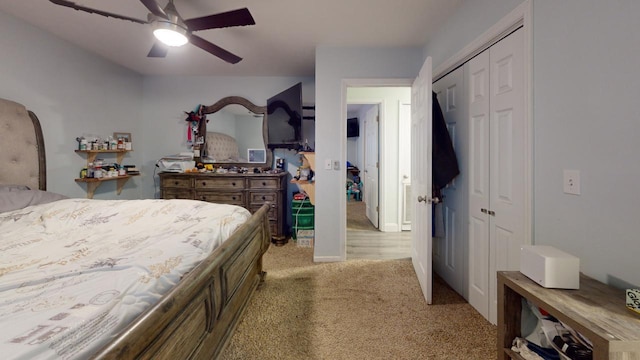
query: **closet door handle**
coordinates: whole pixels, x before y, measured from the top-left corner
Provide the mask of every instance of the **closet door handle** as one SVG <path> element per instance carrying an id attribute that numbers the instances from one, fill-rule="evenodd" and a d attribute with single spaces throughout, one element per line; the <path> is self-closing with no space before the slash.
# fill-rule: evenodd
<path id="1" fill-rule="evenodd" d="M 484 208 L 481 208 L 481 212 L 492 216 L 495 216 L 495 212 Z"/>
<path id="2" fill-rule="evenodd" d="M 419 204 L 420 202 L 424 202 L 428 204 L 435 204 L 439 203 L 440 200 L 436 197 L 437 198 L 430 198 L 426 196 L 418 196 L 417 200 L 418 200 Z"/>

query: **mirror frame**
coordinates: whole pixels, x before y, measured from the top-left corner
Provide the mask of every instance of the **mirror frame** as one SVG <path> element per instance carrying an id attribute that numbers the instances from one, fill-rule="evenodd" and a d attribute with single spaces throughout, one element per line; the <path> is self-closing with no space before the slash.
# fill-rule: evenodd
<path id="1" fill-rule="evenodd" d="M 271 149 L 267 147 L 268 127 L 267 106 L 259 106 L 244 98 L 239 96 L 230 96 L 221 99 L 212 105 L 203 107 L 202 111 L 204 115 L 216 113 L 221 110 L 226 106 L 231 104 L 242 105 L 250 111 L 256 114 L 261 114 L 263 118 L 262 128 L 263 140 L 266 157 L 265 163 L 236 163 L 232 162 L 214 163 L 214 164 L 226 167 L 230 167 L 234 166 L 239 167 L 254 168 L 258 167 L 271 168 L 273 161 L 273 154 Z M 205 134 L 205 145 L 207 140 Z"/>

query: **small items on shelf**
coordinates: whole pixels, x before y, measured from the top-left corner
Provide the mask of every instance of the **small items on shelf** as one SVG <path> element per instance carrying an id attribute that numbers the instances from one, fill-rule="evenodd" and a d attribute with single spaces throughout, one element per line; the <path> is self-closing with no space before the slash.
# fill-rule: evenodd
<path id="1" fill-rule="evenodd" d="M 314 180 L 315 162 L 315 152 L 300 152 L 302 163 L 301 167 L 298 170 L 298 172 L 291 182 L 297 184 L 302 191 L 308 195 L 310 203 L 315 205 L 315 190 L 313 180 Z"/>
<path id="2" fill-rule="evenodd" d="M 87 198 L 92 199 L 96 189 L 100 186 L 103 181 L 117 180 L 117 194 L 120 195 L 123 187 L 130 177 L 140 175 L 139 170 L 133 165 L 129 165 L 121 166 L 125 154 L 131 150 L 122 149 L 110 150 L 75 150 L 76 153 L 86 154 L 87 158 L 87 166 L 80 171 L 79 178 L 74 179 L 76 183 L 87 183 Z M 103 159 L 97 158 L 97 154 L 112 153 L 116 154 L 117 162 L 106 164 Z"/>

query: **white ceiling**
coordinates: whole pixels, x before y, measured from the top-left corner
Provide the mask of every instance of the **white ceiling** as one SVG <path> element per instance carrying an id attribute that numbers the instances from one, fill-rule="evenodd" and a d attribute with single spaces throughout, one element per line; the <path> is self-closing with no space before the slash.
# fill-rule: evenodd
<path id="1" fill-rule="evenodd" d="M 313 76 L 315 72 L 315 49 L 317 45 L 368 47 L 423 47 L 430 37 L 455 10 L 462 0 L 196 0 L 174 0 L 175 7 L 184 19 L 193 18 L 248 7 L 257 24 L 252 26 L 197 31 L 196 34 L 243 58 L 239 64 L 229 64 L 192 45 L 171 49 L 166 58 L 146 58 L 153 42 L 150 26 L 78 11 L 56 5 L 46 0 L 1 0 L 0 10 L 123 66 L 145 75 L 224 75 L 247 76 Z M 138 0 L 73 0 L 77 4 L 140 19 L 146 20 L 148 11 Z M 156 0 L 163 8 L 168 0 Z"/>

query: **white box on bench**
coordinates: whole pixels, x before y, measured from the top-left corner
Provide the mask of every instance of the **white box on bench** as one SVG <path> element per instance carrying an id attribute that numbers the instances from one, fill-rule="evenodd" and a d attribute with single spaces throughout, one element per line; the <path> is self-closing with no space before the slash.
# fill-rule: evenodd
<path id="1" fill-rule="evenodd" d="M 579 289 L 579 275 L 580 271 L 579 264 L 579 258 L 551 246 L 539 245 L 533 245 L 531 246 L 521 246 L 521 253 L 520 272 L 535 282 L 546 288 Z"/>

